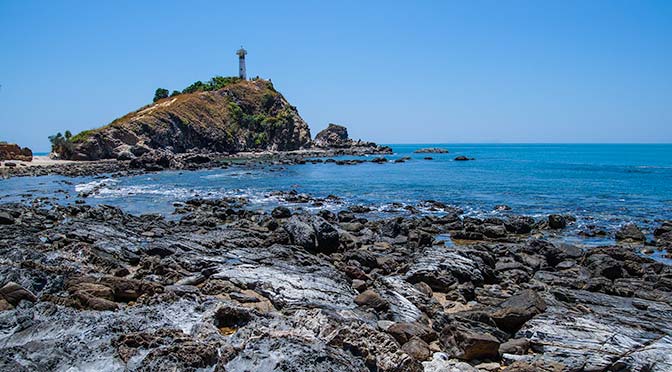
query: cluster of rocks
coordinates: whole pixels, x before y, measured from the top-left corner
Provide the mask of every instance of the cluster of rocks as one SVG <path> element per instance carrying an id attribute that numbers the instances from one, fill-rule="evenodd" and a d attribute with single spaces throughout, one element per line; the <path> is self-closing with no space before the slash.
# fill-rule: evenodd
<path id="1" fill-rule="evenodd" d="M 310 163 L 335 163 L 341 165 L 360 164 L 366 161 L 360 159 L 348 160 L 335 160 L 329 157 L 349 155 L 354 156 L 361 156 L 375 154 L 389 154 L 393 151 L 386 146 L 318 149 L 296 151 L 268 152 L 221 153 L 198 150 L 192 150 L 182 153 L 175 153 L 170 149 L 154 150 L 141 146 L 136 146 L 120 152 L 116 160 L 83 161 L 58 163 L 41 166 L 3 168 L 0 177 L 40 176 L 57 174 L 70 177 L 109 174 L 116 176 L 124 176 L 166 170 L 193 170 L 215 168 L 225 168 L 232 165 L 253 165 L 257 164 L 272 165 L 289 165 Z"/>
<path id="2" fill-rule="evenodd" d="M 521 216 L 481 219 L 465 217 L 460 210 L 436 201 L 425 201 L 422 206 L 442 212 L 438 215 L 367 219 L 368 206 L 353 206 L 335 213 L 325 209 L 313 214 L 280 206 L 271 211 L 254 210 L 244 198 L 196 199 L 176 204 L 176 218 L 167 219 L 158 215 L 131 215 L 111 206 L 57 205 L 38 200 L 32 205 L 0 204 L 0 302 L 0 368 L 4 370 L 80 370 L 363 371 L 625 371 L 666 371 L 672 369 L 672 267 L 638 254 L 630 243 L 586 250 L 544 238 L 572 223 L 571 217 L 555 215 L 539 220 Z M 654 232 L 655 244 L 669 247 L 672 222 L 665 222 Z M 315 199 L 295 192 L 276 193 L 277 199 L 309 204 Z M 629 243 L 639 236 L 625 226 L 618 235 Z"/>
<path id="3" fill-rule="evenodd" d="M 22 148 L 16 144 L 11 144 L 4 142 L 0 142 L 0 161 L 14 160 L 30 162 L 33 158 L 32 150 L 26 147 Z"/>
<path id="4" fill-rule="evenodd" d="M 422 148 L 414 151 L 414 153 L 437 153 L 441 154 L 445 153 L 449 153 L 450 152 L 446 149 L 442 148 L 438 148 L 432 147 L 434 148 Z"/>

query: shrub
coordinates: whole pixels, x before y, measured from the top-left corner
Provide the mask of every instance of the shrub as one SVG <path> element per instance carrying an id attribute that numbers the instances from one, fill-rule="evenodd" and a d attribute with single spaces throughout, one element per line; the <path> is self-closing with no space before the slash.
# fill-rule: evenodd
<path id="1" fill-rule="evenodd" d="M 155 102 L 161 99 L 166 98 L 168 97 L 169 93 L 170 92 L 166 89 L 162 88 L 158 88 L 157 90 L 156 88 L 155 94 L 153 100 L 153 102 Z"/>
<path id="2" fill-rule="evenodd" d="M 229 85 L 240 81 L 241 79 L 237 77 L 230 77 L 214 76 L 208 83 L 208 89 L 206 90 L 218 90 L 223 88 Z"/>
<path id="3" fill-rule="evenodd" d="M 228 107 L 230 113 L 232 118 L 235 120 L 233 121 L 240 122 L 242 119 L 244 114 L 241 107 L 237 104 L 234 102 L 229 102 Z"/>
<path id="4" fill-rule="evenodd" d="M 255 145 L 256 146 L 262 146 L 266 145 L 267 141 L 268 141 L 267 134 L 264 132 L 256 134 L 254 141 Z"/>
<path id="5" fill-rule="evenodd" d="M 177 90 L 173 90 L 173 91 L 170 96 L 171 97 L 173 97 L 181 94 L 181 92 Z"/>
<path id="6" fill-rule="evenodd" d="M 183 90 L 182 93 L 193 93 L 198 91 L 202 91 L 206 90 L 207 85 L 205 84 L 201 81 L 196 81 L 196 82 L 192 84 Z"/>
<path id="7" fill-rule="evenodd" d="M 261 101 L 263 109 L 268 112 L 271 109 L 275 103 L 275 97 L 272 93 L 266 92 L 262 97 Z"/>
<path id="8" fill-rule="evenodd" d="M 241 79 L 237 77 L 228 77 L 216 76 L 206 83 L 201 82 L 203 81 L 198 81 L 192 84 L 188 87 L 183 90 L 182 93 L 192 93 L 200 91 L 209 91 L 218 90 L 235 83 L 241 81 Z"/>
<path id="9" fill-rule="evenodd" d="M 65 131 L 66 135 L 61 134 L 60 132 L 54 135 L 48 137 L 50 142 L 52 146 L 52 151 L 58 154 L 62 157 L 67 158 L 71 157 L 74 151 L 74 146 L 71 140 L 72 135 L 71 135 L 70 131 Z"/>

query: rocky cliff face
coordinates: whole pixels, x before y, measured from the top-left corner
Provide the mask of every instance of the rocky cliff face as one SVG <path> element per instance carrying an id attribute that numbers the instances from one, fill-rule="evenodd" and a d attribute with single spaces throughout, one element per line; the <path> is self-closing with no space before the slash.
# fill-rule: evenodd
<path id="1" fill-rule="evenodd" d="M 22 148 L 15 144 L 4 143 L 0 143 L 0 160 L 9 160 L 32 161 L 33 156 L 32 152 L 28 147 Z"/>
<path id="2" fill-rule="evenodd" d="M 163 99 L 124 116 L 101 128 L 83 132 L 72 138 L 73 150 L 69 158 L 76 160 L 93 160 L 115 158 L 122 154 L 141 154 L 151 149 L 169 149 L 177 153 L 195 149 L 205 149 L 218 152 L 233 152 L 255 150 L 295 150 L 311 145 L 311 137 L 309 127 L 296 110 L 272 85 L 268 80 L 239 81 L 216 91 L 189 93 Z"/>

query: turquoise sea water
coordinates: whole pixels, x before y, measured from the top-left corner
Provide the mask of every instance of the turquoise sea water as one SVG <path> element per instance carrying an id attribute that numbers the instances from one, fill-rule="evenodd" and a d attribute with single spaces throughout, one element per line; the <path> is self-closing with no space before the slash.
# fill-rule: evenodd
<path id="1" fill-rule="evenodd" d="M 261 207 L 272 207 L 277 201 L 269 192 L 276 190 L 294 190 L 320 197 L 333 194 L 343 198 L 343 204 L 327 204 L 321 207 L 340 209 L 352 204 L 372 205 L 379 211 L 401 210 L 396 203 L 415 205 L 422 200 L 433 199 L 463 208 L 467 213 L 477 215 L 496 215 L 504 213 L 526 214 L 540 217 L 550 213 L 567 213 L 579 217 L 575 230 L 591 224 L 613 230 L 625 221 L 633 221 L 649 229 L 659 224 L 659 220 L 672 219 L 672 145 L 516 144 L 420 144 L 416 145 L 391 145 L 396 154 L 386 156 L 391 160 L 404 156 L 413 158 L 406 163 L 367 164 L 340 166 L 332 163 L 285 166 L 266 166 L 236 167 L 188 172 L 164 172 L 118 179 L 98 178 L 71 178 L 72 185 L 62 183 L 65 177 L 16 178 L 0 181 L 0 202 L 18 200 L 29 190 L 33 196 L 59 196 L 56 190 L 82 191 L 101 183 L 105 184 L 95 196 L 87 199 L 87 203 L 100 203 L 116 205 L 135 213 L 171 213 L 173 202 L 194 197 L 245 196 Z M 442 147 L 450 150 L 449 154 L 413 154 L 414 150 L 423 147 Z M 503 203 L 511 207 L 510 212 L 494 212 L 493 207 Z M 452 159 L 459 155 L 475 157 L 474 161 L 459 162 Z M 429 155 L 434 160 L 422 160 Z"/>

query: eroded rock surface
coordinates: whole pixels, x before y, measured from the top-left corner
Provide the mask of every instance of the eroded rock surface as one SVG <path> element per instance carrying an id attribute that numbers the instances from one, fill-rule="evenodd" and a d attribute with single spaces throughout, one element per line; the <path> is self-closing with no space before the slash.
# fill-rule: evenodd
<path id="1" fill-rule="evenodd" d="M 256 210 L 244 198 L 196 199 L 177 205 L 174 220 L 155 215 L 133 216 L 111 206 L 55 205 L 41 199 L 30 205 L 0 204 L 0 331 L 0 370 L 39 371 L 68 370 L 363 371 L 496 371 L 506 367 L 506 371 L 667 371 L 672 369 L 672 268 L 641 255 L 632 244 L 586 249 L 545 239 L 543 234 L 560 229 L 557 217 L 537 221 L 529 217 L 475 219 L 437 201 L 426 201 L 423 206 L 443 212 L 437 215 L 369 220 L 361 216 L 371 210 L 365 206 L 353 206 L 336 214 L 325 210 L 314 215 L 298 209 Z M 672 225 L 664 223 L 653 233 L 657 244 L 667 244 Z M 314 203 L 312 197 L 292 192 L 277 194 L 298 203 Z M 439 235 L 464 238 L 444 245 Z"/>

